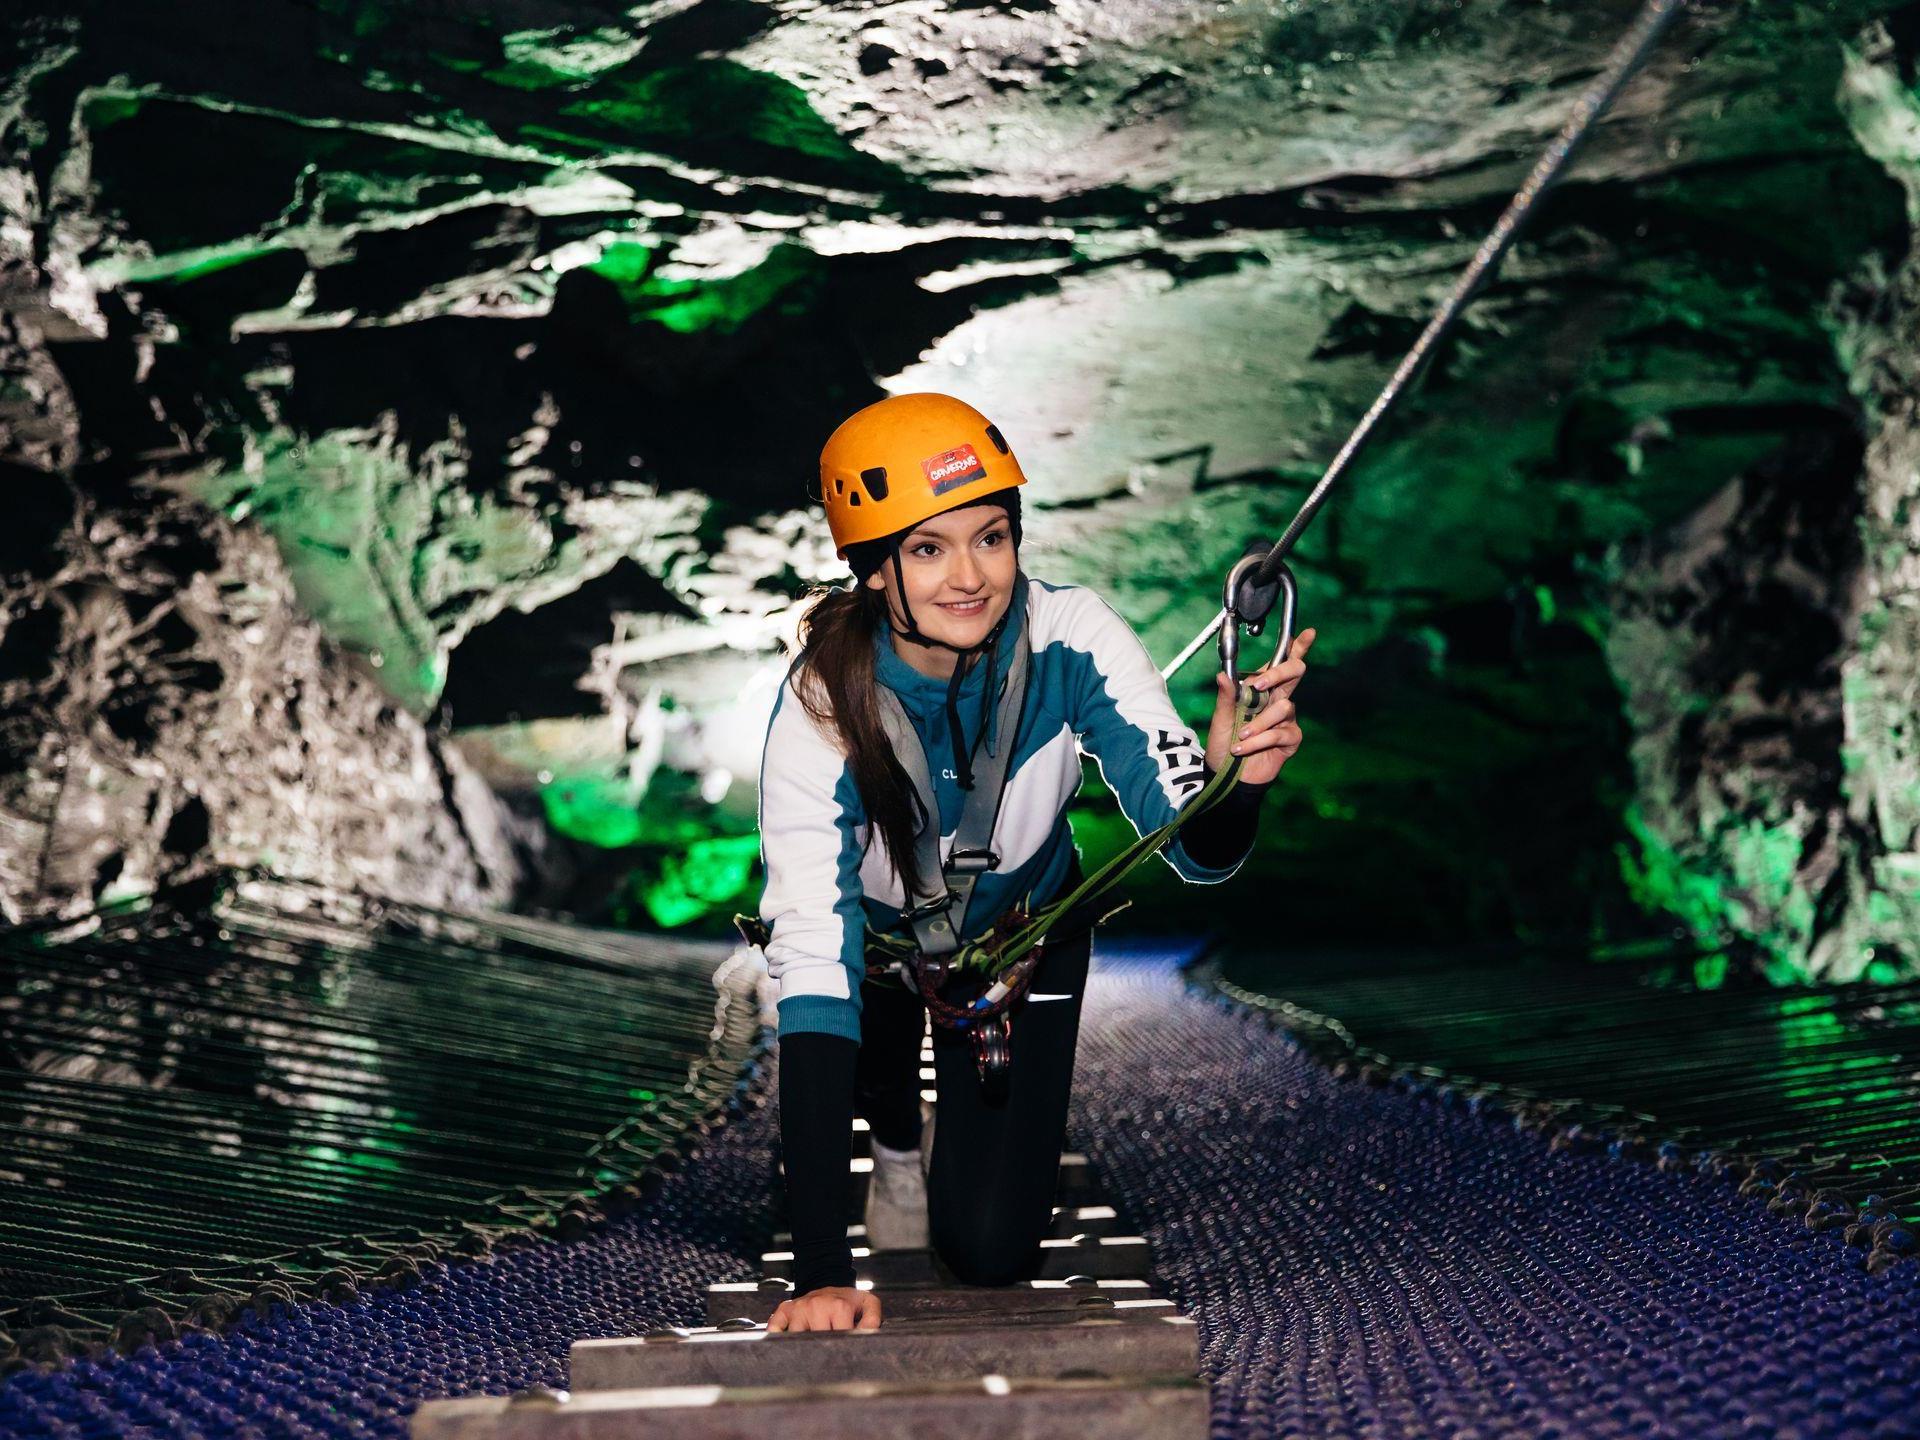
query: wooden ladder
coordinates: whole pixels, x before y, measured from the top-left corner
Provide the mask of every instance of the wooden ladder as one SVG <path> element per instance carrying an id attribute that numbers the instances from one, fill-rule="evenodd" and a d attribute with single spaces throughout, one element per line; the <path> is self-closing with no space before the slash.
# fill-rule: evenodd
<path id="1" fill-rule="evenodd" d="M 759 1280 L 710 1286 L 706 1326 L 658 1330 L 636 1338 L 580 1340 L 570 1348 L 571 1389 L 428 1402 L 412 1417 L 413 1440 L 600 1440 L 643 1435 L 705 1440 L 837 1440 L 846 1436 L 916 1440 L 1017 1440 L 1097 1434 L 1104 1440 L 1179 1440 L 1208 1434 L 1208 1388 L 1198 1379 L 1197 1330 L 1152 1284 L 1150 1248 L 1143 1237 L 1126 1234 L 1112 1206 L 1104 1203 L 1084 1155 L 1062 1156 L 1053 1220 L 1038 1279 L 988 1289 L 959 1284 L 929 1250 L 867 1253 L 863 1226 L 850 1225 L 858 1285 L 882 1294 L 884 1319 L 878 1331 L 769 1333 L 764 1326 L 773 1309 L 792 1294 L 790 1238 L 776 1235 Z M 864 1122 L 855 1121 L 853 1215 L 862 1215 L 872 1160 Z"/>

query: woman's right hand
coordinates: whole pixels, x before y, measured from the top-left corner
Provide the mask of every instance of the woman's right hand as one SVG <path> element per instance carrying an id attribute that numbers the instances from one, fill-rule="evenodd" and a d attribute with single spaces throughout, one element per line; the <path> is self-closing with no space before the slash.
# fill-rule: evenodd
<path id="1" fill-rule="evenodd" d="M 873 1330 L 879 1328 L 881 1321 L 881 1304 L 876 1294 L 849 1287 L 829 1287 L 815 1289 L 802 1296 L 782 1302 L 770 1317 L 767 1327 L 770 1332 L 821 1330 Z"/>

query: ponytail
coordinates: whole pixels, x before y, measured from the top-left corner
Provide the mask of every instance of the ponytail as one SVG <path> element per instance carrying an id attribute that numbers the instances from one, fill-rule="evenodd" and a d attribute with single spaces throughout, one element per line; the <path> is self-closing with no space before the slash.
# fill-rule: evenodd
<path id="1" fill-rule="evenodd" d="M 910 904 L 919 891 L 915 855 L 922 808 L 882 722 L 874 660 L 875 635 L 886 626 L 886 594 L 862 584 L 853 589 L 829 589 L 820 593 L 802 620 L 800 631 L 802 650 L 795 677 L 795 691 L 810 718 L 838 737 L 869 821 L 869 842 L 878 834 Z"/>

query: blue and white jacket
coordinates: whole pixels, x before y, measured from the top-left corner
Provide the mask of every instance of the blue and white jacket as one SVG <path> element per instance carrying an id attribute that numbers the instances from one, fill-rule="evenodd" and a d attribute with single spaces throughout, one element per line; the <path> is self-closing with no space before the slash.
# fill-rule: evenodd
<path id="1" fill-rule="evenodd" d="M 1122 618 L 1092 591 L 1022 579 L 1011 605 L 1026 609 L 1031 664 L 1004 796 L 991 844 L 1001 863 L 977 882 L 962 937 L 979 935 L 1019 900 L 1043 904 L 1060 894 L 1074 858 L 1066 811 L 1081 782 L 1083 753 L 1092 755 L 1134 829 L 1143 834 L 1167 822 L 1206 779 L 1202 745 L 1178 714 L 1145 647 Z M 906 899 L 877 832 L 871 835 L 850 768 L 835 736 L 816 725 L 794 692 L 796 677 L 790 670 L 772 713 L 762 765 L 758 813 L 766 880 L 759 913 L 772 932 L 765 954 L 778 989 L 779 1033 L 825 1032 L 858 1041 L 865 928 L 888 929 L 898 921 Z M 946 681 L 922 675 L 899 658 L 885 632 L 876 636 L 876 679 L 897 694 L 926 751 L 938 798 L 943 858 L 950 848 L 965 800 L 952 769 Z M 1161 854 L 1187 881 L 1223 882 L 1240 867 L 1210 868 L 1195 863 L 1176 838 Z M 977 724 L 985 671 L 968 675 L 960 692 L 959 714 Z M 995 694 L 1011 660 L 1010 649 L 996 656 Z"/>

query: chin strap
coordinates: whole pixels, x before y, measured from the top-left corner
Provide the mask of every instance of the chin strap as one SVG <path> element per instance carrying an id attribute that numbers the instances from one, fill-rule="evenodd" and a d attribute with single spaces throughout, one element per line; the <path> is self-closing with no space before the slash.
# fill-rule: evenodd
<path id="1" fill-rule="evenodd" d="M 888 608 L 888 624 L 893 633 L 923 646 L 951 650 L 964 659 L 976 653 L 982 646 L 960 647 L 927 635 L 919 628 L 906 597 L 907 593 L 899 547 L 896 542 L 889 554 L 896 578 L 900 609 L 905 618 L 905 626 L 894 623 L 891 604 Z"/>
<path id="2" fill-rule="evenodd" d="M 985 638 L 973 646 L 962 647 L 926 635 L 917 624 L 909 604 L 898 544 L 894 545 L 890 558 L 895 572 L 900 609 L 905 618 L 905 626 L 894 622 L 892 607 L 888 606 L 888 624 L 893 633 L 921 646 L 946 649 L 956 653 L 957 661 L 949 680 L 946 703 L 955 773 L 960 789 L 971 792 L 974 782 L 971 747 L 965 742 L 959 710 L 958 697 L 966 678 L 985 655 L 988 681 L 982 688 L 980 719 L 976 737 L 984 735 L 993 715 L 992 673 L 998 645 L 1012 610 L 1011 606 Z M 1025 577 L 1016 570 L 1015 585 L 1023 583 Z"/>

